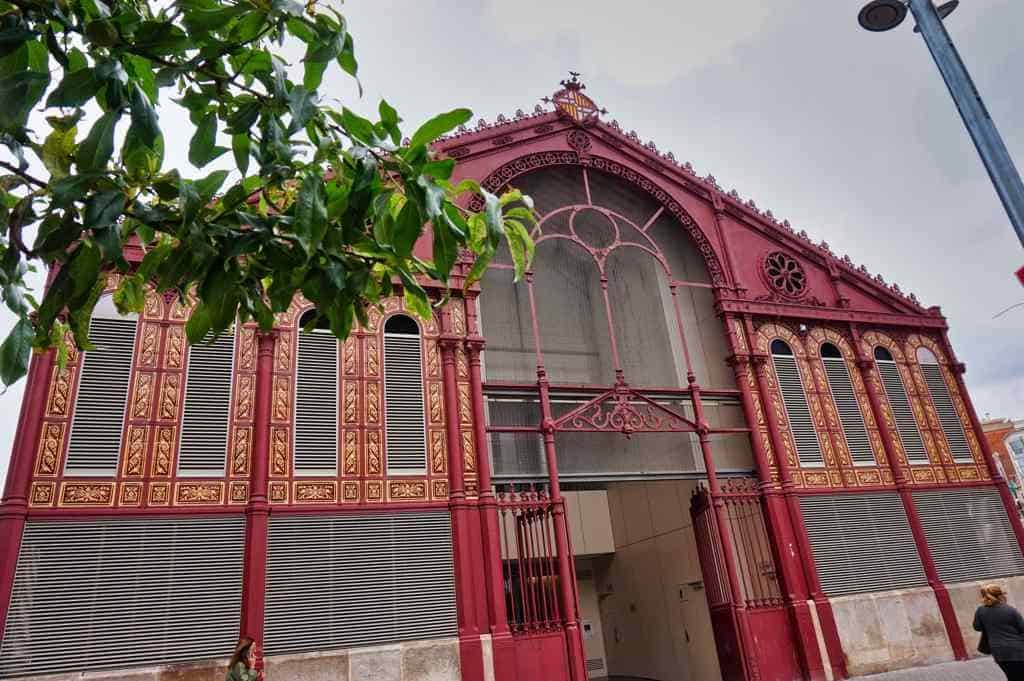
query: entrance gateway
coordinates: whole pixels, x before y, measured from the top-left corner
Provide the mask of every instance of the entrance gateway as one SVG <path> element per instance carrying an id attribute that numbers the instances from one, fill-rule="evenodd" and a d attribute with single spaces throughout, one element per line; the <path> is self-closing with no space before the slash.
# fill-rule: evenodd
<path id="1" fill-rule="evenodd" d="M 183 331 L 189 304 L 150 293 L 143 314 L 123 318 L 104 297 L 89 332 L 98 345 L 57 369 L 51 354 L 33 358 L 0 517 L 0 608 L 0 678 L 61 679 L 78 672 L 103 673 L 106 679 L 206 678 L 214 675 L 240 633 L 252 636 L 265 679 L 365 678 L 524 681 L 633 676 L 661 681 L 834 679 L 967 656 L 976 646 L 970 623 L 977 578 L 1024 591 L 1023 527 L 981 431 L 941 314 L 792 229 L 601 116 L 575 77 L 553 97 L 554 108 L 483 124 L 437 143 L 434 152 L 457 160 L 456 175 L 478 179 L 491 192 L 513 185 L 532 197 L 539 216 L 534 267 L 514 285 L 510 255 L 501 251 L 477 288 L 454 292 L 430 320 L 414 319 L 396 296 L 342 344 L 324 333 L 298 333 L 309 304 L 299 298 L 269 334 L 245 324 L 218 343 L 187 348 Z"/>

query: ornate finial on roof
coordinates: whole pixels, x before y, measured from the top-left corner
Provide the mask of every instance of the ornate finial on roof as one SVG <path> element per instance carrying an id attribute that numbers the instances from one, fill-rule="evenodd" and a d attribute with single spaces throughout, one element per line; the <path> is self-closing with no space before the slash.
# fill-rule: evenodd
<path id="1" fill-rule="evenodd" d="M 586 87 L 579 79 L 580 72 L 569 71 L 570 79 L 560 81 L 562 88 L 550 97 L 545 97 L 542 101 L 553 104 L 559 114 L 572 120 L 581 125 L 587 125 L 596 121 L 599 115 L 608 113 L 606 109 L 598 107 L 592 98 L 582 92 Z"/>

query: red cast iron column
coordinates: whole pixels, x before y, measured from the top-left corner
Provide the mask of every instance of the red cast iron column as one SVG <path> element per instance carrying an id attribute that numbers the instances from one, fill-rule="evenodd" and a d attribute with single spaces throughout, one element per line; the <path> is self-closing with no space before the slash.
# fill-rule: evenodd
<path id="1" fill-rule="evenodd" d="M 270 428 L 272 398 L 272 377 L 275 343 L 279 338 L 278 333 L 258 331 L 256 335 L 258 347 L 254 395 L 254 428 L 248 505 L 246 511 L 246 533 L 242 607 L 241 634 L 254 639 L 253 652 L 254 666 L 261 675 L 264 666 L 263 653 L 266 573 L 268 529 L 269 520 L 268 483 Z"/>
<path id="2" fill-rule="evenodd" d="M 542 414 L 542 432 L 549 479 L 550 493 L 554 519 L 559 578 L 560 599 L 569 660 L 570 681 L 584 681 L 588 678 L 584 661 L 585 657 L 578 617 L 576 582 L 569 543 L 564 500 L 561 495 L 554 438 L 555 427 L 550 400 L 550 386 L 544 368 L 538 368 L 538 383 Z"/>
<path id="3" fill-rule="evenodd" d="M 43 417 L 54 361 L 53 350 L 40 355 L 33 355 L 26 382 L 16 434 L 12 449 L 11 459 L 0 510 L 0 538 L 4 538 L 0 547 L 0 642 L 4 635 L 6 619 L 13 588 L 17 563 L 24 526 L 26 522 L 36 448 L 40 435 Z"/>
<path id="4" fill-rule="evenodd" d="M 505 598 L 497 504 L 492 484 L 488 442 L 486 431 L 484 401 L 481 370 L 481 355 L 486 341 L 479 333 L 475 298 L 466 298 L 467 326 L 471 336 L 466 339 L 466 349 L 470 371 L 475 447 L 477 454 L 477 467 L 479 490 L 479 508 L 481 519 L 483 539 L 484 572 L 495 681 L 512 681 L 515 677 L 515 650 L 508 624 Z"/>
<path id="5" fill-rule="evenodd" d="M 966 386 L 963 376 L 966 371 L 965 365 L 957 360 L 947 334 L 943 330 L 942 341 L 948 360 L 952 366 L 958 390 L 966 408 L 975 437 L 979 443 L 988 469 L 991 477 L 998 490 L 1020 548 L 1024 552 L 1024 524 L 1009 489 L 1006 479 L 1000 474 L 999 469 L 988 441 L 985 437 L 979 420 Z"/>
<path id="6" fill-rule="evenodd" d="M 786 454 L 786 449 L 777 415 L 771 407 L 771 392 L 768 379 L 767 355 L 751 352 L 751 359 L 755 372 L 757 386 L 772 446 L 775 452 L 783 496 L 810 596 L 814 602 L 830 665 L 836 678 L 846 678 L 848 675 L 838 629 L 830 602 L 822 590 L 798 498 Z M 756 337 L 750 315 L 743 317 L 748 347 L 754 348 L 753 342 Z"/>
<path id="7" fill-rule="evenodd" d="M 484 681 L 482 649 L 474 613 L 473 595 L 474 590 L 469 533 L 470 521 L 469 517 L 470 509 L 466 497 L 463 464 L 463 452 L 460 433 L 456 361 L 455 352 L 461 342 L 460 338 L 451 334 L 450 314 L 447 309 L 442 312 L 443 333 L 439 341 L 442 364 L 442 374 L 445 404 L 444 409 L 449 472 L 449 504 L 452 520 L 461 668 L 462 679 L 466 681 Z"/>
<path id="8" fill-rule="evenodd" d="M 807 602 L 809 597 L 806 581 L 800 566 L 798 549 L 782 495 L 773 480 L 767 449 L 758 425 L 758 417 L 748 379 L 753 377 L 749 353 L 743 350 L 749 346 L 745 340 L 736 336 L 743 331 L 737 328 L 738 322 L 733 315 L 725 314 L 724 321 L 732 355 L 730 362 L 734 369 L 737 384 L 740 388 L 742 408 L 750 430 L 751 445 L 757 467 L 765 515 L 771 540 L 773 555 L 781 573 L 781 586 L 787 609 L 797 637 L 799 658 L 806 677 L 815 681 L 825 678 L 824 667 L 812 618 Z"/>
<path id="9" fill-rule="evenodd" d="M 865 355 L 859 330 L 856 325 L 850 324 L 858 367 L 867 391 L 874 418 L 878 426 L 888 464 L 892 472 L 895 485 L 904 507 L 921 562 L 930 586 L 934 591 L 952 649 L 957 660 L 964 660 L 968 658 L 964 641 L 948 591 L 938 574 L 904 469 L 900 464 L 898 455 L 893 446 L 895 436 L 886 420 L 883 400 L 887 399 L 880 393 L 879 386 L 873 379 L 874 361 Z"/>

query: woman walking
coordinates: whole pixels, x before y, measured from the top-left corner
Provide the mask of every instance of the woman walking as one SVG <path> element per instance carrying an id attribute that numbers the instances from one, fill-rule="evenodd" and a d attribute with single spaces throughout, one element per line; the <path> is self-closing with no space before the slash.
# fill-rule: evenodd
<path id="1" fill-rule="evenodd" d="M 251 668 L 249 656 L 253 640 L 246 636 L 242 636 L 239 641 L 229 663 L 225 681 L 257 681 L 257 671 Z"/>
<path id="2" fill-rule="evenodd" d="M 984 654 L 991 654 L 997 664 L 1003 671 L 1009 681 L 1024 681 L 1024 617 L 1014 608 L 1006 603 L 1006 594 L 999 585 L 991 584 L 981 588 L 982 605 L 976 610 L 973 625 L 974 629 L 982 633 L 978 651 Z"/>

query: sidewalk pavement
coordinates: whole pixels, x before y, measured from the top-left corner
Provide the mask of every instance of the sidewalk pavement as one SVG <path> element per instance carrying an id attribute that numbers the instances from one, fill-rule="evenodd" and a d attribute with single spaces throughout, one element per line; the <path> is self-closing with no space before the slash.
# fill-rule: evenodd
<path id="1" fill-rule="evenodd" d="M 1005 676 L 989 656 L 966 661 L 945 663 L 926 667 L 921 667 L 860 677 L 849 681 L 1005 681 Z"/>

